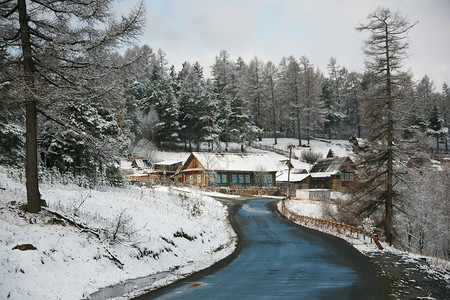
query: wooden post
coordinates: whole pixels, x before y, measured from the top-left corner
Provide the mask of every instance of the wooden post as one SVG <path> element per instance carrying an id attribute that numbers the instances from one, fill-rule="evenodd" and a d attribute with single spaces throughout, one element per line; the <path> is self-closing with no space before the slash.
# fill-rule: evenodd
<path id="1" fill-rule="evenodd" d="M 288 171 L 287 189 L 286 194 L 286 199 L 290 199 L 290 177 L 291 163 L 292 149 L 293 145 L 290 145 L 288 146 L 289 150 L 289 154 Z"/>

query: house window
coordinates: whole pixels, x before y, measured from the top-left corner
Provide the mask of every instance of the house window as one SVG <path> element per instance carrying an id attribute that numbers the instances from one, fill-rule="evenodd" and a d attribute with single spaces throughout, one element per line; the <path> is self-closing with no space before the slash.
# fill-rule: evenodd
<path id="1" fill-rule="evenodd" d="M 351 172 L 347 172 L 349 173 L 344 173 L 343 180 L 344 181 L 353 181 L 354 174 Z"/>
<path id="2" fill-rule="evenodd" d="M 189 182 L 190 184 L 194 184 L 194 175 L 190 175 L 189 178 Z"/>
<path id="3" fill-rule="evenodd" d="M 239 174 L 239 183 L 242 184 L 244 183 L 244 175 L 243 174 Z"/>
<path id="4" fill-rule="evenodd" d="M 251 182 L 251 176 L 248 174 L 246 174 L 245 177 L 245 182 L 246 184 L 250 184 Z"/>
<path id="5" fill-rule="evenodd" d="M 208 176 L 210 183 L 210 184 L 214 184 L 216 180 L 216 174 L 212 173 L 211 172 Z"/>
<path id="6" fill-rule="evenodd" d="M 271 174 L 267 175 L 267 182 L 268 184 L 272 184 L 273 183 L 273 179 Z"/>
<path id="7" fill-rule="evenodd" d="M 202 182 L 202 176 L 203 175 L 199 174 L 197 176 L 197 184 L 201 184 Z"/>
<path id="8" fill-rule="evenodd" d="M 216 179 L 216 183 L 219 184 L 220 184 L 220 174 L 217 174 L 215 175 Z"/>
<path id="9" fill-rule="evenodd" d="M 222 174 L 222 183 L 226 184 L 227 182 L 227 174 Z"/>
<path id="10" fill-rule="evenodd" d="M 237 175 L 236 174 L 232 174 L 232 183 L 235 184 L 237 183 Z"/>

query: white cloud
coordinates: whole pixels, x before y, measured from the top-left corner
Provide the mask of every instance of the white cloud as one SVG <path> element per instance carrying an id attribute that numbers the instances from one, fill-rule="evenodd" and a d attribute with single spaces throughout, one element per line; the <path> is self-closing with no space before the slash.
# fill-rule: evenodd
<path id="1" fill-rule="evenodd" d="M 444 81 L 450 82 L 450 73 L 447 53 L 450 48 L 450 39 L 445 29 L 450 28 L 448 14 L 450 7 L 450 1 L 444 0 L 427 1 L 415 0 L 343 0 L 339 1 L 335 0 L 287 0 L 283 1 L 265 0 L 242 1 L 236 0 L 216 0 L 212 1 L 196 0 L 147 0 L 148 26 L 141 41 L 156 49 L 160 48 L 166 52 L 170 63 L 179 68 L 184 61 L 199 62 L 205 69 L 205 75 L 221 50 L 227 50 L 233 59 L 241 56 L 247 61 L 256 55 L 265 61 L 270 60 L 276 64 L 285 56 L 293 55 L 296 59 L 304 54 L 325 73 L 329 57 L 335 57 L 340 65 L 356 71 L 362 71 L 364 58 L 361 49 L 361 44 L 366 35 L 355 30 L 357 25 L 366 21 L 367 16 L 379 6 L 385 6 L 395 10 L 399 10 L 412 21 L 421 21 L 411 32 L 410 58 L 406 62 L 418 80 L 426 74 L 434 80 L 439 90 Z"/>

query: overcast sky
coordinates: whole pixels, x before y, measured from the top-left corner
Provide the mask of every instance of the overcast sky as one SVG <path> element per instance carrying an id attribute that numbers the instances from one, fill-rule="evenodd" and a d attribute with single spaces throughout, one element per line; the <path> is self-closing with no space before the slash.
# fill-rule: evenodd
<path id="1" fill-rule="evenodd" d="M 351 71 L 362 71 L 364 67 L 364 57 L 361 49 L 362 41 L 368 34 L 356 32 L 355 27 L 360 23 L 365 23 L 368 15 L 379 6 L 387 7 L 393 10 L 398 10 L 412 22 L 420 21 L 410 32 L 410 57 L 405 63 L 406 67 L 411 69 L 417 81 L 427 74 L 434 82 L 436 89 L 440 93 L 443 81 L 450 84 L 450 0 L 266 0 L 144 0 L 147 11 L 147 25 L 140 43 L 147 44 L 155 50 L 159 48 L 166 52 L 169 65 L 174 65 L 178 71 L 185 60 L 192 63 L 197 61 L 203 66 L 205 75 L 210 77 L 210 68 L 221 50 L 227 50 L 234 61 L 241 55 L 247 63 L 256 56 L 266 62 L 270 60 L 277 65 L 283 57 L 292 55 L 297 58 L 305 55 L 316 66 L 327 75 L 326 67 L 330 57 L 335 57 L 339 66 L 344 66 Z"/>

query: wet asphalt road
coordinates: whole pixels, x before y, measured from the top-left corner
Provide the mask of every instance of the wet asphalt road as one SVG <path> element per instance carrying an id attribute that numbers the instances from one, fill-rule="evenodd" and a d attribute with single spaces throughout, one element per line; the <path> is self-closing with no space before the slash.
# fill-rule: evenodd
<path id="1" fill-rule="evenodd" d="M 274 199 L 257 199 L 242 205 L 236 214 L 234 220 L 240 235 L 239 251 L 231 261 L 224 263 L 165 288 L 139 298 L 140 299 L 328 299 L 387 299 L 386 291 L 375 275 L 367 258 L 345 242 L 340 239 L 290 223 L 281 217 L 275 209 Z"/>

